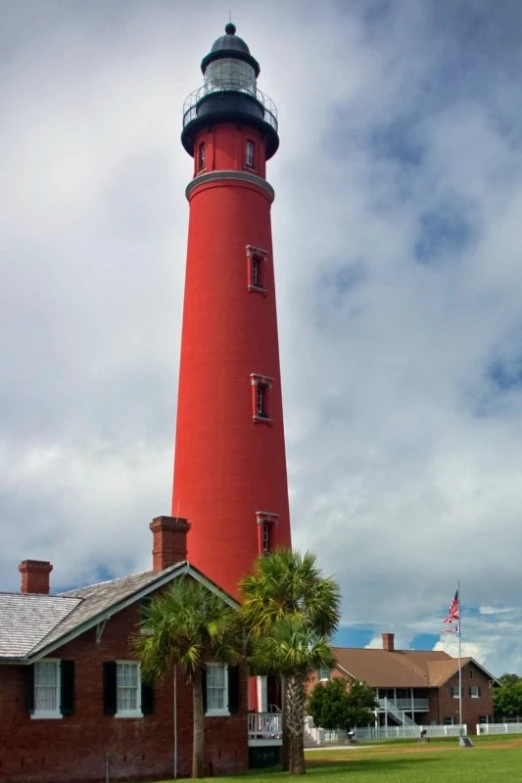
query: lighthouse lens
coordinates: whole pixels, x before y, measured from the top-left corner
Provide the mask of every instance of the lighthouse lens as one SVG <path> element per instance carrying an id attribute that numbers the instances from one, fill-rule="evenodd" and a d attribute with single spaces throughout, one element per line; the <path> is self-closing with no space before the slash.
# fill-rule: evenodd
<path id="1" fill-rule="evenodd" d="M 228 58 L 224 58 L 211 63 L 208 66 L 205 73 L 205 85 L 209 92 L 220 90 L 230 90 L 244 92 L 254 95 L 256 94 L 256 80 L 254 68 L 247 63 L 236 59 Z"/>

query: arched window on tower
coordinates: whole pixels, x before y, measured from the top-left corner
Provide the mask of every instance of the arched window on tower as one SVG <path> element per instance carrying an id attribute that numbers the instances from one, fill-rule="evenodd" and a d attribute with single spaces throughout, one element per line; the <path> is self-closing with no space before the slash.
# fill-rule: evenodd
<path id="1" fill-rule="evenodd" d="M 255 169 L 255 145 L 251 140 L 247 140 L 245 146 L 245 167 Z"/>
<path id="2" fill-rule="evenodd" d="M 204 170 L 206 166 L 206 146 L 205 142 L 201 142 L 198 147 L 198 161 L 197 168 L 198 172 Z"/>

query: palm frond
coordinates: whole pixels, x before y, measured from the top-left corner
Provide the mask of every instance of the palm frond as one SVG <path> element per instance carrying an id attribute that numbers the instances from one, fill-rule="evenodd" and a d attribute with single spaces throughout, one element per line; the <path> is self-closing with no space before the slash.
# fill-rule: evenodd
<path id="1" fill-rule="evenodd" d="M 207 656 L 231 663 L 237 663 L 244 650 L 243 636 L 237 618 L 237 611 L 223 602 L 221 598 L 190 577 L 182 577 L 176 581 L 163 593 L 152 599 L 144 611 L 141 625 L 142 633 L 135 635 L 131 641 L 132 648 L 141 662 L 143 679 L 150 681 L 160 679 L 176 664 L 184 671 L 188 680 L 192 679 L 197 669 L 202 666 Z"/>

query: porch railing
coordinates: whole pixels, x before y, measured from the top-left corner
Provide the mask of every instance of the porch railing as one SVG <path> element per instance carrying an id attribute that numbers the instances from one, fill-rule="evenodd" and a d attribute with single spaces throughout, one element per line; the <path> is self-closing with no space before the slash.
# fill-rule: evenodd
<path id="1" fill-rule="evenodd" d="M 269 713 L 248 713 L 248 736 L 252 738 L 258 738 L 262 739 L 269 738 L 280 738 L 282 735 L 282 713 L 271 712 Z"/>
<path id="2" fill-rule="evenodd" d="M 410 712 L 412 711 L 417 712 L 429 711 L 429 702 L 427 698 L 401 699 L 388 699 L 380 698 L 378 701 L 380 710 L 386 710 L 386 703 L 389 705 L 393 705 L 395 709 Z"/>

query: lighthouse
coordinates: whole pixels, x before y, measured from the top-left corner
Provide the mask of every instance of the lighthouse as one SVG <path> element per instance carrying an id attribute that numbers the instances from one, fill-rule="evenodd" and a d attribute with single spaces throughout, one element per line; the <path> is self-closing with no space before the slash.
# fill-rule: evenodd
<path id="1" fill-rule="evenodd" d="M 275 192 L 266 178 L 266 164 L 279 147 L 277 111 L 272 101 L 257 88 L 260 67 L 231 22 L 202 61 L 203 84 L 185 101 L 181 139 L 184 149 L 194 158 L 194 174 L 186 189 L 190 212 L 189 220 L 176 431 L 172 515 L 189 520 L 188 559 L 221 587 L 236 597 L 238 583 L 259 555 L 291 544 L 271 225 L 271 208 Z"/>

